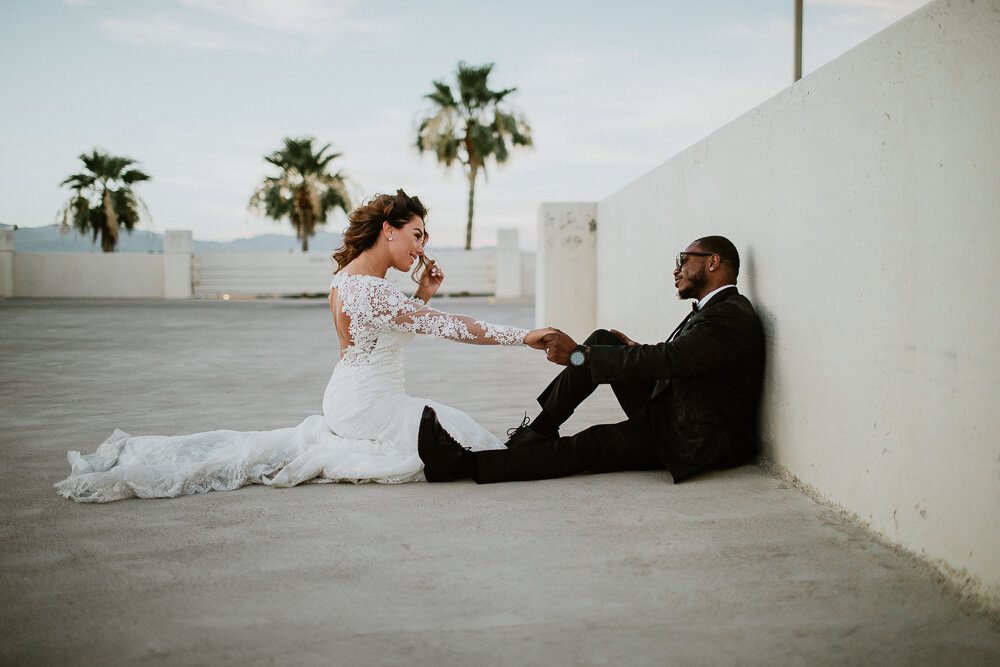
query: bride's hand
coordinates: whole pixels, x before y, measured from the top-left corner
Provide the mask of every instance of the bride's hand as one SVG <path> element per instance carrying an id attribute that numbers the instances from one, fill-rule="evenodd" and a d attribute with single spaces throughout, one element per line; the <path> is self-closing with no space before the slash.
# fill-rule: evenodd
<path id="1" fill-rule="evenodd" d="M 444 275 L 442 271 L 435 260 L 429 259 L 424 267 L 424 269 L 419 279 L 419 286 L 415 295 L 426 302 L 437 292 L 444 280 Z"/>
<path id="2" fill-rule="evenodd" d="M 536 349 L 544 350 L 546 346 L 544 340 L 547 335 L 556 333 L 560 333 L 559 330 L 551 327 L 544 327 L 546 328 L 535 329 L 526 334 L 523 340 L 524 344 Z"/>

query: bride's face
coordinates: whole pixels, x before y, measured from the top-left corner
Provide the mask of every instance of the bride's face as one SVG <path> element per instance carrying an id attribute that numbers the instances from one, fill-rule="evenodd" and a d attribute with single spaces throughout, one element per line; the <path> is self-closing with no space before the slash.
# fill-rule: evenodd
<path id="1" fill-rule="evenodd" d="M 415 214 L 412 219 L 400 229 L 393 230 L 392 236 L 393 240 L 388 245 L 392 266 L 396 269 L 403 272 L 409 272 L 420 256 L 424 254 L 424 249 L 423 245 L 425 236 L 423 220 Z"/>

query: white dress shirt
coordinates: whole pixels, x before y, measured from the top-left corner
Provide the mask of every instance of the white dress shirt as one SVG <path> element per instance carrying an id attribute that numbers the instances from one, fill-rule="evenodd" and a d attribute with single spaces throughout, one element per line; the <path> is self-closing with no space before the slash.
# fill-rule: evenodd
<path id="1" fill-rule="evenodd" d="M 705 306 L 712 297 L 719 292 L 730 287 L 735 287 L 735 284 L 728 284 L 730 285 L 725 285 L 714 290 L 702 298 L 697 304 L 697 310 L 700 310 L 705 307 Z"/>

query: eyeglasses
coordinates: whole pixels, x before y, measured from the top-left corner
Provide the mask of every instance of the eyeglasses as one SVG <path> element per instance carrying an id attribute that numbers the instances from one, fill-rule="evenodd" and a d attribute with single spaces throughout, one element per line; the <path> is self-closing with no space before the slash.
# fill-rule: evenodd
<path id="1" fill-rule="evenodd" d="M 697 252 L 688 252 L 684 251 L 677 254 L 675 260 L 676 268 L 680 269 L 686 260 L 686 256 L 699 256 L 708 257 L 713 255 L 717 253 Z"/>

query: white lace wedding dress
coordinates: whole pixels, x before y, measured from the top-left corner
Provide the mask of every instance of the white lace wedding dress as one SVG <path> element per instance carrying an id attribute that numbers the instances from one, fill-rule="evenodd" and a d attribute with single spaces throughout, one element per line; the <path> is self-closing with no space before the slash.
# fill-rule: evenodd
<path id="1" fill-rule="evenodd" d="M 464 446 L 477 450 L 502 448 L 501 441 L 461 411 L 438 403 L 404 394 L 403 346 L 419 333 L 467 343 L 521 345 L 527 330 L 494 325 L 464 316 L 445 314 L 403 294 L 393 282 L 372 276 L 335 274 L 330 295 L 349 318 L 350 343 L 337 364 L 323 396 L 323 414 L 308 417 L 297 426 L 270 431 L 241 432 L 224 430 L 177 436 L 130 436 L 118 429 L 90 456 L 70 450 L 71 475 L 54 486 L 62 496 L 80 502 L 107 502 L 133 497 L 170 497 L 216 490 L 231 490 L 252 483 L 286 487 L 306 482 L 367 482 L 398 483 L 423 480 L 422 463 L 417 453 L 417 435 L 423 406 L 432 406 L 445 429 Z"/>

